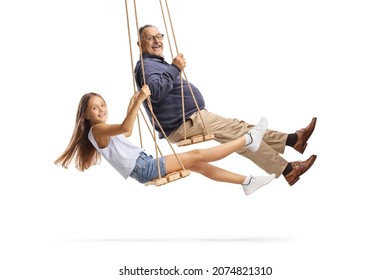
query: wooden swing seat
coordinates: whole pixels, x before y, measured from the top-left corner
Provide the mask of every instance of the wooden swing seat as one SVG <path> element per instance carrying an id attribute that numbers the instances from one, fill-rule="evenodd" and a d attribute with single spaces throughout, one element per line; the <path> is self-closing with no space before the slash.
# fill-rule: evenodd
<path id="1" fill-rule="evenodd" d="M 214 134 L 210 134 L 208 135 L 197 135 L 192 137 L 188 139 L 183 140 L 177 143 L 177 146 L 184 146 L 194 144 L 211 140 L 215 139 L 215 138 Z"/>
<path id="2" fill-rule="evenodd" d="M 189 176 L 191 172 L 188 170 L 179 170 L 181 171 L 174 172 L 166 175 L 166 176 L 159 178 L 157 178 L 153 180 L 146 183 L 145 184 L 146 186 L 151 185 L 160 186 L 176 180 Z"/>

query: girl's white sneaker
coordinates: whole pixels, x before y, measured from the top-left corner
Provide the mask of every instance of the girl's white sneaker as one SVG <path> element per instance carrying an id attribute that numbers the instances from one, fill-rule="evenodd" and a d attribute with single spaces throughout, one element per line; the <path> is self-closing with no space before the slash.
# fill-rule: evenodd
<path id="1" fill-rule="evenodd" d="M 256 152 L 259 148 L 264 135 L 267 129 L 268 123 L 267 119 L 264 117 L 262 117 L 257 125 L 252 128 L 248 131 L 248 134 L 252 141 L 246 147 L 253 152 Z"/>
<path id="2" fill-rule="evenodd" d="M 251 176 L 249 183 L 246 185 L 242 185 L 245 195 L 249 195 L 251 194 L 260 188 L 266 185 L 272 181 L 275 177 L 275 174 L 270 174 L 272 175 L 260 176 Z"/>

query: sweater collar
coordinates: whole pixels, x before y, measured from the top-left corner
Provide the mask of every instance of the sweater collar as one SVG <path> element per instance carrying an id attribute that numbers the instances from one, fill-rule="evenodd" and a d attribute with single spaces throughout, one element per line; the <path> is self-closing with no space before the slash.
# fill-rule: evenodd
<path id="1" fill-rule="evenodd" d="M 158 60 L 162 62 L 166 62 L 165 61 L 164 57 L 154 55 L 147 53 L 143 53 L 142 57 L 145 58 L 157 59 Z"/>

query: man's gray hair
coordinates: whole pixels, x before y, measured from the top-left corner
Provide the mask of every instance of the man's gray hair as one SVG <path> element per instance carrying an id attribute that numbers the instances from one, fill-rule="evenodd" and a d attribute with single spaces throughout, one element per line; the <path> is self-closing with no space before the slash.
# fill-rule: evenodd
<path id="1" fill-rule="evenodd" d="M 143 30 L 150 27 L 154 27 L 156 26 L 149 24 L 145 24 L 147 25 L 142 25 L 144 26 L 140 27 L 138 31 L 139 31 L 139 36 L 141 37 Z"/>

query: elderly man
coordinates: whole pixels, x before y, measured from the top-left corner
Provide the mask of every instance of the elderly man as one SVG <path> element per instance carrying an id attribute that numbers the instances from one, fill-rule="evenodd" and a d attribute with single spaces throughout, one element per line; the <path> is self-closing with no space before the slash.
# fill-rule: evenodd
<path id="1" fill-rule="evenodd" d="M 204 98 L 199 90 L 194 85 L 183 82 L 185 116 L 185 121 L 183 125 L 183 112 L 181 82 L 180 73 L 185 68 L 186 64 L 183 54 L 178 54 L 171 63 L 166 62 L 163 55 L 164 37 L 154 25 L 145 25 L 139 29 L 140 40 L 138 44 L 142 51 L 142 60 L 138 61 L 135 70 L 135 78 L 139 89 L 145 82 L 151 88 L 151 100 L 153 107 L 153 112 L 161 125 L 170 142 L 176 143 L 184 139 L 184 130 L 189 138 L 193 136 L 205 133 L 204 126 L 215 136 L 215 140 L 221 143 L 225 143 L 245 134 L 254 125 L 232 118 L 225 118 L 206 110 Z M 306 127 L 298 130 L 294 133 L 288 134 L 268 129 L 259 148 L 256 153 L 244 148 L 236 152 L 249 159 L 269 174 L 273 173 L 278 177 L 282 174 L 290 186 L 296 183 L 305 172 L 312 166 L 316 159 L 316 155 L 310 156 L 306 161 L 287 162 L 280 154 L 283 154 L 286 146 L 292 147 L 301 154 L 306 150 L 307 142 L 316 126 L 316 118 L 313 118 L 310 124 Z M 156 123 L 155 127 L 161 138 L 165 137 Z M 152 114 L 146 105 L 145 107 L 150 119 Z M 197 104 L 194 101 L 192 94 L 194 94 Z"/>

